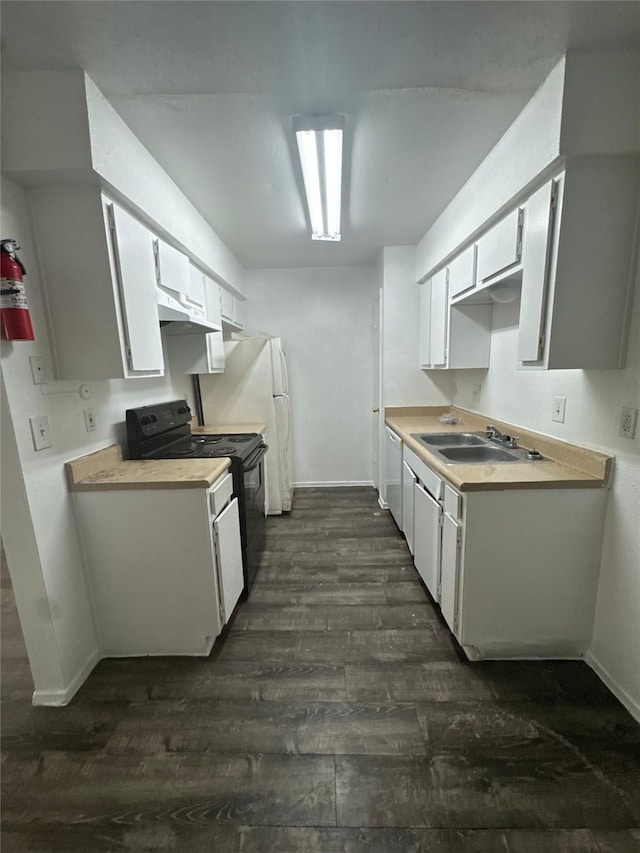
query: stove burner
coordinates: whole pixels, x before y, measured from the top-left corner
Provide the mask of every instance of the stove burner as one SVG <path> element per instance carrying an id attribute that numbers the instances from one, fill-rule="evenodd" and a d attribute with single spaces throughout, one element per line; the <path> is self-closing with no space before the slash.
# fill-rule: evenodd
<path id="1" fill-rule="evenodd" d="M 255 436 L 252 434 L 239 434 L 237 435 L 228 435 L 224 436 L 225 440 L 234 443 L 243 443 L 252 440 Z"/>
<path id="2" fill-rule="evenodd" d="M 219 443 L 226 438 L 223 436 L 206 435 L 202 436 L 192 436 L 192 442 L 199 444 L 214 444 Z"/>
<path id="3" fill-rule="evenodd" d="M 216 453 L 220 453 L 218 454 L 225 456 L 223 455 L 235 454 L 235 448 L 231 446 L 229 447 L 216 448 Z"/>

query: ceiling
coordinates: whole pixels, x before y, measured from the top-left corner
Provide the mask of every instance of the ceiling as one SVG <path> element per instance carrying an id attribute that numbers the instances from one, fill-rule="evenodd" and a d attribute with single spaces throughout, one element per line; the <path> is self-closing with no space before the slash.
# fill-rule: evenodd
<path id="1" fill-rule="evenodd" d="M 416 243 L 507 128 L 565 50 L 619 46 L 640 48 L 640 4 L 633 2 L 487 2 L 483 0 L 439 2 L 384 2 L 313 0 L 309 2 L 260 2 L 201 0 L 41 2 L 2 2 L 2 56 L 4 69 L 85 69 L 123 118 L 234 253 L 248 267 L 300 267 L 374 263 L 382 246 Z M 345 114 L 346 118 L 345 187 L 341 244 L 311 242 L 291 127 L 292 115 Z"/>

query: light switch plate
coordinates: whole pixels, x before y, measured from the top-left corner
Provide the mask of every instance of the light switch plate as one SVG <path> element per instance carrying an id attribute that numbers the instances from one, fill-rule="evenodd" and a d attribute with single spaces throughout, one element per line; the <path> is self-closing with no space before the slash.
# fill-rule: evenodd
<path id="1" fill-rule="evenodd" d="M 47 415 L 30 417 L 30 423 L 34 447 L 36 451 L 46 449 L 53 446 L 53 440 L 51 432 L 49 420 Z"/>
<path id="2" fill-rule="evenodd" d="M 554 396 L 552 399 L 552 420 L 555 422 L 564 423 L 565 419 L 566 402 L 567 398 L 560 396 Z"/>

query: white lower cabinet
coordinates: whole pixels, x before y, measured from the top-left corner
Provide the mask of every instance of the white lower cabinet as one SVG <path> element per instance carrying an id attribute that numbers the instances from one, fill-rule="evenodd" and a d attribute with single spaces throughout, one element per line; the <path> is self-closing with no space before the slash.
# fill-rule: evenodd
<path id="1" fill-rule="evenodd" d="M 444 511 L 442 518 L 441 566 L 440 577 L 440 606 L 442 614 L 450 629 L 455 635 L 458 630 L 458 584 L 460 569 L 460 557 L 462 534 L 461 524 L 448 513 Z"/>
<path id="2" fill-rule="evenodd" d="M 416 476 L 407 463 L 403 461 L 402 476 L 402 530 L 405 536 L 410 553 L 414 555 L 414 496 L 416 480 Z"/>
<path id="3" fill-rule="evenodd" d="M 414 496 L 414 564 L 432 597 L 437 603 L 440 571 L 440 558 L 441 530 L 440 525 L 441 509 L 440 504 L 426 489 L 420 482 L 416 482 Z"/>
<path id="4" fill-rule="evenodd" d="M 401 530 L 403 525 L 402 512 L 402 441 L 393 431 L 385 426 L 385 491 L 387 504 L 393 518 Z"/>
<path id="5" fill-rule="evenodd" d="M 172 655 L 208 655 L 215 640 L 230 617 L 243 589 L 243 574 L 237 498 L 231 499 L 231 474 L 225 474 L 211 489 L 194 488 L 130 489 L 82 491 L 74 493 L 74 501 L 89 580 L 103 656 Z M 211 497 L 216 489 L 223 489 L 223 499 L 217 502 Z"/>
<path id="6" fill-rule="evenodd" d="M 443 617 L 469 659 L 582 657 L 590 643 L 597 588 L 607 494 L 605 488 L 551 489 L 515 489 L 460 492 L 445 483 L 441 501 L 423 485 L 431 479 L 430 490 L 437 493 L 438 475 L 405 446 L 405 461 L 417 476 L 414 512 L 414 565 L 430 593 L 440 607 Z"/>

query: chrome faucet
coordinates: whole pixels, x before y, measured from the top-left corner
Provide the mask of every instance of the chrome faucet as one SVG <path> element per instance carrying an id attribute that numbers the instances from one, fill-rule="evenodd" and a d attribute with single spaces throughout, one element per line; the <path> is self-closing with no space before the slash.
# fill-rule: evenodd
<path id="1" fill-rule="evenodd" d="M 485 434 L 487 439 L 514 449 L 518 449 L 518 436 L 512 436 L 503 433 L 495 426 L 490 424 L 485 427 Z"/>
<path id="2" fill-rule="evenodd" d="M 486 426 L 485 430 L 485 434 L 488 439 L 497 441 L 502 442 L 504 438 L 503 434 L 500 432 L 496 426 L 490 424 Z"/>

